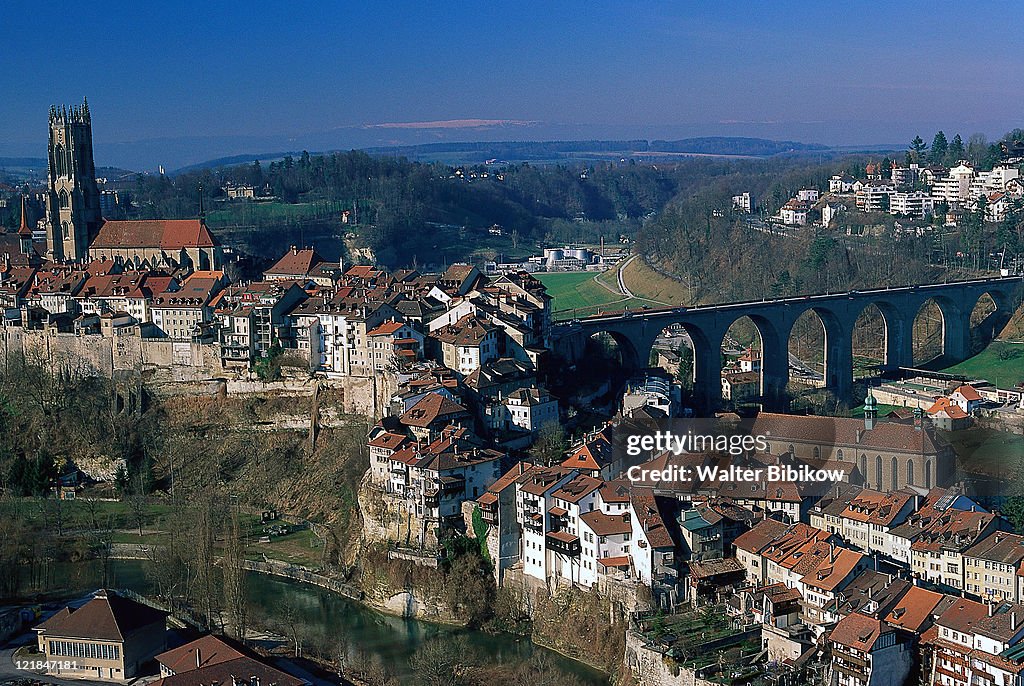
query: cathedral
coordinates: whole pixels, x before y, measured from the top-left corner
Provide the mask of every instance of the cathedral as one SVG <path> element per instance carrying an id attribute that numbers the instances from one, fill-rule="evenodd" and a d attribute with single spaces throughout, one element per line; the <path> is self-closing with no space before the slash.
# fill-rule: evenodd
<path id="1" fill-rule="evenodd" d="M 49 118 L 48 175 L 45 224 L 47 240 L 46 256 L 55 263 L 80 263 L 92 260 L 116 260 L 128 266 L 196 270 L 216 270 L 221 267 L 222 251 L 206 226 L 203 217 L 185 220 L 108 221 L 103 219 L 93 157 L 91 118 L 87 100 L 79 107 L 51 107 Z"/>

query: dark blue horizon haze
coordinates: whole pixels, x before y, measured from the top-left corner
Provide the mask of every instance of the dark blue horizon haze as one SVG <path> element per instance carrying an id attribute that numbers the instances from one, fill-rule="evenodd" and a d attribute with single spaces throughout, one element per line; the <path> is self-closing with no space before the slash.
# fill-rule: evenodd
<path id="1" fill-rule="evenodd" d="M 458 129 L 461 139 L 721 135 L 756 135 L 841 145 L 905 142 L 916 131 L 928 137 L 936 130 L 997 136 L 1021 123 L 1024 82 L 1024 33 L 1019 28 L 1019 5 L 1008 2 L 973 3 L 689 2 L 521 2 L 517 3 L 331 2 L 164 3 L 15 1 L 2 4 L 0 155 L 39 154 L 45 146 L 45 114 L 51 103 L 91 101 L 96 146 L 154 139 L 211 140 L 229 139 L 252 148 L 337 130 L 337 146 L 347 145 L 346 128 L 381 124 L 465 120 Z M 434 125 L 380 129 L 399 143 L 408 129 L 444 130 Z"/>

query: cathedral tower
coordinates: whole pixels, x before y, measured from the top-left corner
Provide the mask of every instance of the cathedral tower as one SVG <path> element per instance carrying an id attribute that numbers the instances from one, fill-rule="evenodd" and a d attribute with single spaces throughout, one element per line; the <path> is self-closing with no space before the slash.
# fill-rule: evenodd
<path id="1" fill-rule="evenodd" d="M 82 107 L 51 107 L 49 117 L 47 220 L 47 252 L 54 261 L 85 261 L 90 243 L 102 225 L 99 190 L 97 186 L 93 156 L 91 121 L 87 101 L 83 100 Z"/>

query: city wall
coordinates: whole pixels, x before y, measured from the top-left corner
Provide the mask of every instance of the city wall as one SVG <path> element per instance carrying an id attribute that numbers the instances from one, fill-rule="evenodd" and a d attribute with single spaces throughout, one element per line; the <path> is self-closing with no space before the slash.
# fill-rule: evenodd
<path id="1" fill-rule="evenodd" d="M 157 400 L 177 396 L 281 395 L 311 398 L 318 387 L 336 390 L 341 412 L 376 418 L 382 415 L 395 388 L 388 377 L 343 377 L 312 379 L 306 369 L 284 368 L 285 378 L 270 382 L 259 381 L 249 370 L 226 369 L 221 365 L 219 345 L 144 338 L 132 335 L 110 337 L 99 335 L 78 335 L 12 327 L 0 330 L 0 363 L 4 368 L 20 359 L 74 376 L 98 376 L 113 379 L 119 384 L 126 383 L 144 386 L 149 397 Z M 325 426 L 332 425 L 331 409 L 324 408 L 322 419 Z"/>

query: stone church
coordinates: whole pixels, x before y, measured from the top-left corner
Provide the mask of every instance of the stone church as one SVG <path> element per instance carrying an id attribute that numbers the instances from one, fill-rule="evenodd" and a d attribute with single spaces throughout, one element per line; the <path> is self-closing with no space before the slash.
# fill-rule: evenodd
<path id="1" fill-rule="evenodd" d="M 79 107 L 51 107 L 49 119 L 48 180 L 46 211 L 47 257 L 57 263 L 72 263 L 93 260 L 117 260 L 134 267 L 209 270 L 221 269 L 222 251 L 206 226 L 203 217 L 179 220 L 107 221 L 102 216 L 93 155 L 91 117 L 87 100 Z"/>

